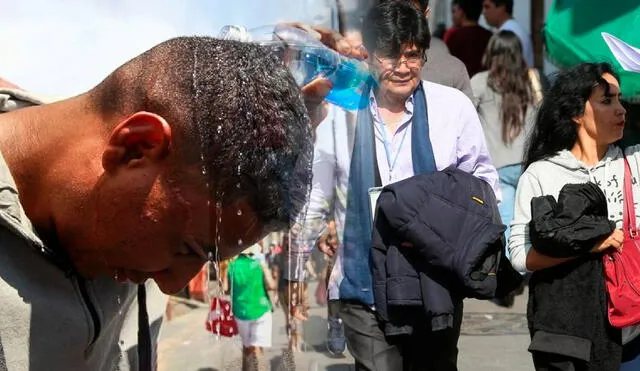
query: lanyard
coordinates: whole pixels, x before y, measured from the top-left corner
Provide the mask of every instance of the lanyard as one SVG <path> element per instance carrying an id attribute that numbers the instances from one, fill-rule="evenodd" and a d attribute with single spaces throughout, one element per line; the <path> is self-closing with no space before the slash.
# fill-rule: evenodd
<path id="1" fill-rule="evenodd" d="M 389 170 L 389 182 L 391 182 L 393 172 L 406 137 L 406 135 L 410 128 L 405 128 L 402 138 L 397 151 L 392 161 L 391 156 L 390 146 L 387 135 L 387 130 L 384 126 L 384 123 L 381 122 L 380 126 L 382 133 L 382 138 Z"/>

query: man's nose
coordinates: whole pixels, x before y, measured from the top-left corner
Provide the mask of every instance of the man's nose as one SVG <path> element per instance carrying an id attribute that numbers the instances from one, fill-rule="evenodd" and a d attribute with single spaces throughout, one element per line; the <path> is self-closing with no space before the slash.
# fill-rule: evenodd
<path id="1" fill-rule="evenodd" d="M 406 59 L 402 59 L 398 61 L 395 69 L 394 70 L 395 72 L 404 73 L 410 72 L 411 69 L 410 69 L 408 65 L 408 61 Z"/>

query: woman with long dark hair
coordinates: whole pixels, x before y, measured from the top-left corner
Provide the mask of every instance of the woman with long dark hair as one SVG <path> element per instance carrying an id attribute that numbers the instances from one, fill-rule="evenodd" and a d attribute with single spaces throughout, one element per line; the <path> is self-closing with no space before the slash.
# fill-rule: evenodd
<path id="1" fill-rule="evenodd" d="M 625 156 L 628 160 L 635 185 L 640 174 L 640 146 L 627 147 L 624 151 L 616 143 L 622 138 L 626 112 L 621 103 L 620 83 L 611 66 L 605 63 L 585 63 L 559 73 L 540 106 L 534 128 L 528 142 L 524 160 L 524 170 L 517 188 L 514 214 L 508 246 L 512 265 L 521 272 L 530 272 L 528 317 L 532 340 L 530 349 L 537 370 L 640 370 L 640 327 L 636 325 L 618 330 L 610 325 L 607 316 L 607 302 L 603 274 L 602 253 L 621 248 L 624 236 L 621 230 L 623 221 L 623 192 Z M 552 196 L 557 200 L 561 189 L 566 185 L 592 183 L 598 186 L 604 195 L 609 220 L 615 224 L 614 232 L 585 253 L 570 257 L 552 257 L 538 252 L 544 248 L 532 246 L 530 235 L 530 222 L 532 218 L 532 199 L 542 196 Z M 640 200 L 640 190 L 636 184 L 633 188 L 634 200 Z M 640 204 L 635 205 L 635 214 L 640 213 Z"/>
<path id="2" fill-rule="evenodd" d="M 509 234 L 509 225 L 513 216 L 513 206 L 515 191 L 522 169 L 523 154 L 526 136 L 533 125 L 539 85 L 534 82 L 539 80 L 538 71 L 529 69 L 524 59 L 519 38 L 512 31 L 500 31 L 490 38 L 482 61 L 486 70 L 473 76 L 471 83 L 474 94 L 474 102 L 481 120 L 486 140 L 494 165 L 498 169 L 502 198 L 499 208 L 503 223 L 507 225 L 507 239 Z"/>

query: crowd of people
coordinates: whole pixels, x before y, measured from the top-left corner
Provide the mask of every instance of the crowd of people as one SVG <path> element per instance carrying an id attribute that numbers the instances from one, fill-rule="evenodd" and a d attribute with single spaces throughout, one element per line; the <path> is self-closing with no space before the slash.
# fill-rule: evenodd
<path id="1" fill-rule="evenodd" d="M 453 0 L 452 5 L 453 27 L 444 34 L 444 46 L 430 36 L 425 20 L 429 15 L 428 1 L 383 2 L 366 14 L 360 29 L 348 32 L 350 43 L 363 45 L 376 62 L 372 66 L 379 81 L 366 110 L 353 113 L 330 105 L 326 118 L 317 127 L 314 148 L 313 185 L 307 211 L 299 223 L 304 227 L 283 250 L 279 276 L 287 275 L 280 290 L 288 293 L 283 303 L 293 345 L 299 341 L 291 315 L 300 308 L 303 319 L 308 306 L 305 277 L 309 277 L 308 260 L 314 246 L 331 259 L 327 269 L 328 324 L 327 347 L 332 354 L 342 354 L 347 344 L 358 370 L 456 370 L 457 345 L 462 317 L 462 296 L 457 296 L 448 324 L 436 330 L 433 322 L 429 324 L 430 313 L 422 318 L 423 328 L 416 328 L 409 336 L 389 336 L 380 320 L 380 308 L 373 305 L 376 285 L 369 260 L 371 226 L 365 225 L 374 211 L 360 197 L 373 187 L 389 185 L 420 174 L 444 169 L 452 165 L 490 183 L 499 201 L 498 208 L 499 218 L 506 227 L 504 235 L 509 244 L 504 253 L 518 271 L 532 277 L 532 301 L 549 294 L 535 286 L 542 276 L 534 272 L 575 258 L 552 259 L 540 254 L 531 246 L 528 223 L 532 219 L 529 202 L 535 197 L 549 195 L 557 198 L 560 188 L 567 183 L 549 172 L 540 173 L 552 180 L 553 188 L 540 189 L 541 179 L 531 180 L 531 171 L 541 166 L 536 162 L 556 162 L 555 156 L 566 156 L 572 168 L 595 172 L 600 163 L 623 157 L 608 151 L 621 138 L 625 112 L 619 100 L 619 80 L 607 64 L 587 64 L 561 73 L 552 86 L 533 65 L 533 51 L 530 38 L 513 18 L 513 2 L 498 0 L 473 1 Z M 607 355 L 602 348 L 582 351 L 589 356 L 576 360 L 569 350 L 562 350 L 563 336 L 549 336 L 548 327 L 539 327 L 537 309 L 529 309 L 533 358 L 536 369 L 632 369 L 637 366 L 638 345 L 630 342 L 634 329 L 623 329 L 621 339 L 626 345 Z M 601 238 L 593 250 L 596 255 L 621 246 L 620 230 Z M 494 299 L 495 304 L 513 306 L 514 296 L 522 291 L 522 282 L 517 289 Z M 593 102 L 607 99 L 609 117 L 594 110 Z M 343 238 L 329 244 L 324 231 L 330 218 L 332 234 Z M 611 334 L 592 343 L 610 345 L 621 340 Z M 477 24 L 481 14 L 496 31 L 492 32 Z M 621 228 L 621 213 L 611 213 L 610 219 Z M 598 129 L 599 121 L 618 124 L 614 128 Z M 374 176 L 367 181 L 366 167 L 372 163 Z M 568 179 L 582 182 L 594 181 L 594 176 Z M 534 185 L 533 192 L 520 179 L 524 171 L 524 179 Z M 561 114 L 560 110 L 569 105 L 576 109 Z M 297 292 L 300 299 L 292 303 L 291 292 Z M 601 335 L 611 328 L 602 323 Z M 373 124 L 368 135 L 362 127 Z M 455 62 L 463 64 L 466 70 L 460 71 Z M 585 159 L 583 150 L 595 157 Z M 607 200 L 617 202 L 621 205 L 621 197 Z M 587 305 L 584 298 L 575 305 Z M 580 348 L 577 341 L 570 347 Z M 612 182 L 595 180 L 599 184 Z"/>
<path id="2" fill-rule="evenodd" d="M 322 77 L 300 88 L 284 64 L 259 45 L 204 37 L 184 37 L 168 40 L 125 63 L 87 93 L 52 103 L 0 78 L 0 206 L 2 262 L 0 266 L 0 370 L 155 370 L 157 341 L 168 294 L 180 291 L 206 264 L 212 264 L 230 303 L 242 344 L 242 370 L 253 370 L 273 338 L 273 316 L 281 309 L 292 353 L 303 349 L 302 325 L 310 311 L 309 280 L 317 280 L 316 303 L 327 306 L 327 351 L 336 356 L 349 350 L 357 370 L 456 370 L 465 297 L 487 299 L 509 307 L 527 279 L 529 286 L 528 324 L 535 370 L 640 370 L 640 323 L 611 324 L 605 266 L 636 234 L 635 215 L 640 207 L 629 199 L 639 198 L 640 146 L 620 147 L 626 120 L 618 76 L 610 64 L 593 61 L 561 71 L 550 81 L 535 68 L 531 38 L 513 18 L 513 0 L 453 0 L 452 26 L 440 41 L 429 32 L 429 0 L 380 0 L 368 9 L 361 20 L 340 31 L 296 24 L 342 54 L 365 61 L 373 78 L 361 95 L 366 107 L 351 112 L 323 101 L 333 84 Z M 478 25 L 481 14 L 495 33 Z M 274 231 L 280 237 L 267 243 L 263 238 Z"/>

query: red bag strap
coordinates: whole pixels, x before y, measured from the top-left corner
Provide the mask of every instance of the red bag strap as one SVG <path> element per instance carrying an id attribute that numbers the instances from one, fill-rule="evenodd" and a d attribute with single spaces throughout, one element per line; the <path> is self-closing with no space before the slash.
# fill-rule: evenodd
<path id="1" fill-rule="evenodd" d="M 636 222 L 635 211 L 632 187 L 632 177 L 630 165 L 625 155 L 624 160 L 625 165 L 624 182 L 624 192 L 623 196 L 624 200 L 623 221 L 623 227 L 625 238 L 637 238 L 638 234 L 636 226 Z"/>

